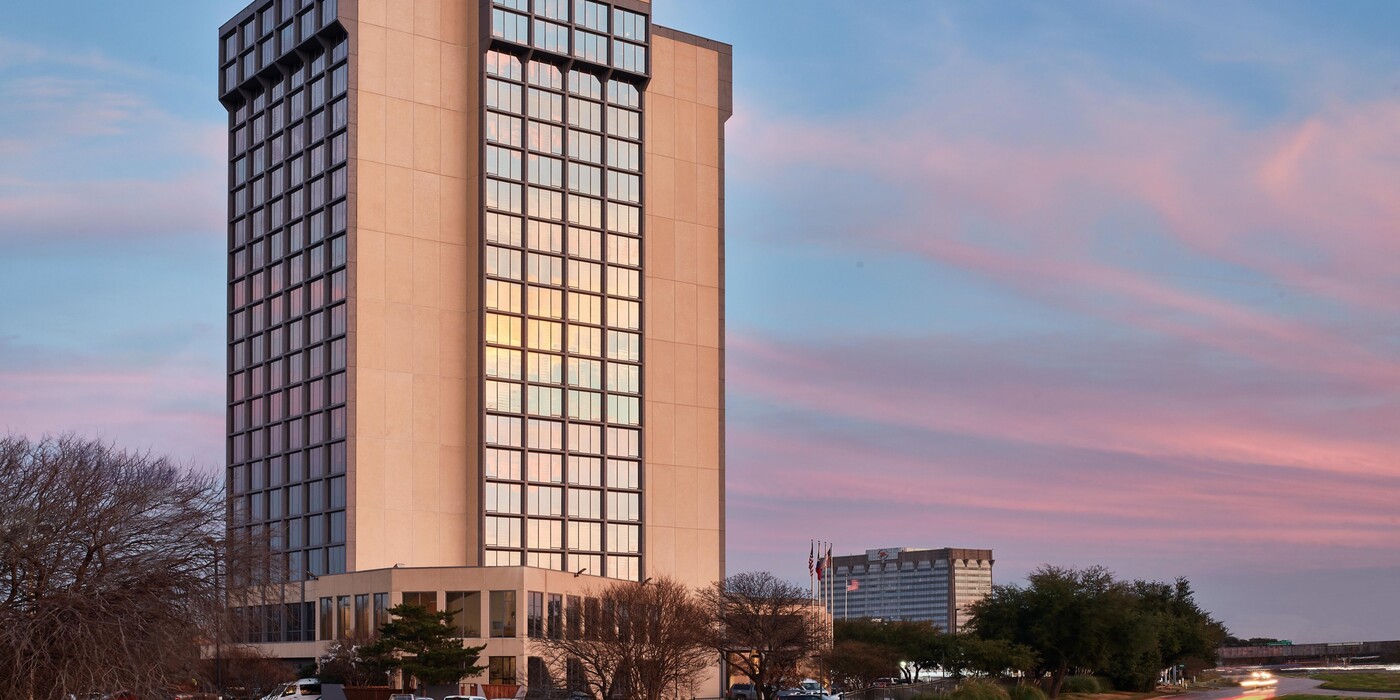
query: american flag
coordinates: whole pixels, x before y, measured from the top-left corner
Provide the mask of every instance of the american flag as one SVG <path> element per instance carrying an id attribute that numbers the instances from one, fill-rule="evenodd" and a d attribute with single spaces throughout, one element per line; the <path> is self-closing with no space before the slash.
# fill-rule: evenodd
<path id="1" fill-rule="evenodd" d="M 808 563 L 809 569 L 809 576 L 813 574 L 815 570 L 815 546 L 814 542 L 809 541 L 809 559 Z"/>

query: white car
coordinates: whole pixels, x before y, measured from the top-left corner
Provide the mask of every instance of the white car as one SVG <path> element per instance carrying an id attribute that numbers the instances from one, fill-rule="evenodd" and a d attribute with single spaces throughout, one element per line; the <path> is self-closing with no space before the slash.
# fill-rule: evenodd
<path id="1" fill-rule="evenodd" d="M 301 700 L 319 700 L 322 694 L 321 682 L 314 678 L 305 678 L 277 686 L 271 693 L 263 696 L 262 700 L 276 700 L 295 697 Z"/>
<path id="2" fill-rule="evenodd" d="M 485 697 L 472 695 L 450 695 L 444 697 L 443 700 L 487 700 Z"/>

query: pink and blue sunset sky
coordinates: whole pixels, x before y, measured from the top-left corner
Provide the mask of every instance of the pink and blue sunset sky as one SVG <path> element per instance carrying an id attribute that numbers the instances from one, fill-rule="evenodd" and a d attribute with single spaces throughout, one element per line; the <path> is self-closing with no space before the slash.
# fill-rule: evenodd
<path id="1" fill-rule="evenodd" d="M 656 21 L 735 45 L 735 115 L 727 127 L 728 567 L 801 577 L 810 538 L 835 540 L 837 554 L 884 546 L 994 548 L 998 582 L 1014 582 L 1038 564 L 1105 565 L 1127 578 L 1190 577 L 1202 602 L 1240 635 L 1327 641 L 1400 638 L 1400 259 L 1400 49 L 1393 40 L 1400 4 L 1091 2 L 1037 3 L 657 0 Z M 0 428 L 30 434 L 74 430 L 220 467 L 223 437 L 224 119 L 213 89 L 216 28 L 242 1 L 13 4 L 0 23 Z"/>

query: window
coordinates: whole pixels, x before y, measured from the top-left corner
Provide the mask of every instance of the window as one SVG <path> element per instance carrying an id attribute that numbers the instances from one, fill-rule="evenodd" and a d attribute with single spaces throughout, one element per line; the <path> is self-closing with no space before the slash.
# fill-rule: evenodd
<path id="1" fill-rule="evenodd" d="M 527 376 L 528 381 L 555 384 L 562 383 L 562 359 L 558 356 L 539 353 L 528 353 Z"/>
<path id="2" fill-rule="evenodd" d="M 492 415 L 486 415 L 486 442 L 511 447 L 521 447 L 522 427 L 520 417 Z"/>
<path id="3" fill-rule="evenodd" d="M 503 81 L 493 78 L 488 78 L 486 89 L 488 107 L 515 114 L 521 113 L 522 87 L 516 84 Z"/>
<path id="4" fill-rule="evenodd" d="M 486 116 L 486 137 L 488 141 L 516 147 L 521 146 L 521 118 L 493 112 L 488 112 Z M 532 140 L 532 148 L 535 148 Z"/>
<path id="5" fill-rule="evenodd" d="M 544 598 L 543 593 L 530 590 L 527 594 L 527 635 L 531 638 L 541 638 L 544 633 Z"/>
<path id="6" fill-rule="evenodd" d="M 521 522 L 519 518 L 489 516 L 484 519 L 485 523 L 484 541 L 487 547 L 519 548 L 521 544 Z M 518 492 L 518 487 L 514 487 Z"/>
<path id="7" fill-rule="evenodd" d="M 568 21 L 568 14 L 569 0 L 536 0 L 536 13 L 542 16 L 564 21 Z"/>
<path id="8" fill-rule="evenodd" d="M 527 323 L 527 332 L 528 344 L 531 349 L 558 352 L 562 350 L 562 324 L 555 322 L 533 319 L 529 319 Z"/>
<path id="9" fill-rule="evenodd" d="M 586 486 L 601 486 L 601 460 L 596 457 L 591 457 L 584 455 L 569 455 L 569 483 L 573 485 Z"/>
<path id="10" fill-rule="evenodd" d="M 559 594 L 550 594 L 548 598 L 547 619 L 546 633 L 548 637 L 557 639 L 561 636 L 563 624 L 563 597 Z"/>
<path id="11" fill-rule="evenodd" d="M 339 637 L 346 638 L 355 636 L 355 633 L 351 611 L 351 596 L 339 596 L 336 603 L 337 617 L 337 625 L 339 633 Z"/>
<path id="12" fill-rule="evenodd" d="M 561 156 L 563 150 L 564 131 L 561 126 L 531 121 L 529 127 L 529 147 L 534 150 Z"/>
<path id="13" fill-rule="evenodd" d="M 640 91 L 635 85 L 615 80 L 610 80 L 608 87 L 608 101 L 617 105 L 635 108 L 641 108 Z"/>
<path id="14" fill-rule="evenodd" d="M 585 229 L 575 228 L 570 230 L 569 243 L 569 256 L 597 260 L 601 258 L 601 232 Z"/>
<path id="15" fill-rule="evenodd" d="M 646 73 L 646 48 L 641 46 L 622 41 L 614 41 L 613 66 L 636 73 Z"/>
<path id="16" fill-rule="evenodd" d="M 568 404 L 568 417 L 575 420 L 601 421 L 601 395 L 597 393 L 570 389 L 567 394 Z"/>
<path id="17" fill-rule="evenodd" d="M 528 99 L 528 113 L 531 118 L 546 120 L 559 123 L 563 122 L 563 96 L 535 88 L 530 88 Z"/>
<path id="18" fill-rule="evenodd" d="M 516 514 L 521 513 L 521 486 L 516 484 L 488 482 L 485 486 L 485 507 L 488 512 Z"/>
<path id="19" fill-rule="evenodd" d="M 530 154 L 528 158 L 528 171 L 529 181 L 533 184 L 556 188 L 563 188 L 563 163 L 560 159 L 534 154 Z M 561 218 L 556 215 L 550 218 Z M 571 162 L 570 169 L 575 166 Z"/>
<path id="20" fill-rule="evenodd" d="M 568 350 L 571 354 L 594 356 L 601 356 L 602 334 L 600 329 L 585 326 L 569 325 L 568 330 Z"/>
<path id="21" fill-rule="evenodd" d="M 489 683 L 495 685 L 517 685 L 516 668 L 516 656 L 491 656 L 489 658 L 488 669 Z M 512 633 L 508 635 L 491 635 L 494 636 L 514 636 L 514 623 L 512 619 Z M 494 597 L 496 592 L 491 592 Z"/>
<path id="22" fill-rule="evenodd" d="M 619 521 L 635 521 L 640 520 L 640 494 L 623 492 L 615 492 L 609 491 L 607 495 L 607 516 L 610 520 Z"/>
<path id="23" fill-rule="evenodd" d="M 597 196 L 601 194 L 602 172 L 600 168 L 580 163 L 570 162 L 568 166 L 569 176 L 569 190 L 576 192 Z M 615 173 L 610 171 L 608 175 L 610 184 Z"/>
<path id="24" fill-rule="evenodd" d="M 402 602 L 407 605 L 413 605 L 421 607 L 431 612 L 437 612 L 437 593 L 433 591 L 407 592 L 402 593 Z"/>
<path id="25" fill-rule="evenodd" d="M 601 389 L 601 361 L 572 357 L 567 359 L 568 373 L 568 384 L 572 386 L 591 389 Z M 611 380 L 611 370 L 609 376 Z"/>
<path id="26" fill-rule="evenodd" d="M 365 637 L 372 636 L 377 629 L 373 624 L 371 617 L 369 594 L 356 594 L 354 601 L 354 621 L 353 628 L 357 637 Z"/>
<path id="27" fill-rule="evenodd" d="M 640 241 L 636 239 L 613 234 L 609 234 L 607 238 L 607 260 L 611 263 L 639 267 L 641 263 Z"/>
<path id="28" fill-rule="evenodd" d="M 537 18 L 534 22 L 534 45 L 538 48 L 557 53 L 568 53 L 568 27 L 543 20 Z"/>
<path id="29" fill-rule="evenodd" d="M 591 0 L 575 0 L 575 23 L 602 32 L 608 32 L 608 6 L 602 3 Z"/>
<path id="30" fill-rule="evenodd" d="M 528 546 L 533 549 L 562 549 L 562 522 L 557 520 L 537 519 L 533 518 L 528 521 Z"/>
<path id="31" fill-rule="evenodd" d="M 486 280 L 486 300 L 487 308 L 514 313 L 521 313 L 521 284 L 497 280 Z"/>
<path id="32" fill-rule="evenodd" d="M 608 156 L 607 160 L 610 167 L 632 170 L 640 170 L 641 155 L 639 144 L 613 139 L 609 139 L 608 144 Z"/>
<path id="33" fill-rule="evenodd" d="M 640 118 L 639 113 L 624 109 L 617 108 L 610 105 L 608 109 L 608 133 L 611 135 L 635 140 L 640 139 Z"/>
<path id="34" fill-rule="evenodd" d="M 512 42 L 526 44 L 528 33 L 528 17 L 496 8 L 492 9 L 492 35 Z"/>
<path id="35" fill-rule="evenodd" d="M 529 414 L 535 416 L 541 416 L 558 418 L 562 416 L 563 408 L 563 400 L 561 390 L 557 388 L 536 386 L 531 385 L 527 389 L 527 409 Z"/>
<path id="36" fill-rule="evenodd" d="M 542 287 L 531 286 L 528 288 L 529 310 L 531 315 L 540 316 L 557 319 L 563 317 L 563 291 Z"/>
<path id="37" fill-rule="evenodd" d="M 568 303 L 569 321 L 591 324 L 601 324 L 601 298 L 593 295 L 574 292 L 568 292 Z"/>
<path id="38" fill-rule="evenodd" d="M 516 598 L 515 591 L 491 591 L 489 595 L 489 611 L 491 630 L 489 635 L 493 638 L 507 638 L 516 636 Z M 493 683 L 502 682 L 496 680 L 496 659 L 501 658 L 507 658 L 511 661 L 510 677 L 514 677 L 514 657 L 491 657 L 491 677 Z"/>
<path id="39" fill-rule="evenodd" d="M 569 122 L 570 126 L 596 131 L 602 131 L 602 118 L 601 105 L 598 103 L 573 97 L 569 97 Z M 609 131 L 612 132 L 611 125 Z"/>
<path id="40" fill-rule="evenodd" d="M 488 178 L 487 183 L 487 193 L 486 198 L 488 207 L 516 214 L 522 213 L 521 185 L 506 181 Z"/>
<path id="41" fill-rule="evenodd" d="M 640 488 L 638 476 L 639 472 L 638 463 L 624 460 L 608 459 L 607 484 L 609 488 L 618 489 L 636 489 Z"/>
<path id="42" fill-rule="evenodd" d="M 646 42 L 646 16 L 618 8 L 613 12 L 613 32 L 615 36 L 641 42 Z"/>
<path id="43" fill-rule="evenodd" d="M 521 475 L 520 459 L 520 452 L 512 450 L 505 450 L 488 448 L 485 452 L 485 471 L 488 478 L 508 480 L 519 480 Z"/>
<path id="44" fill-rule="evenodd" d="M 486 330 L 487 342 L 517 347 L 521 346 L 521 320 L 517 317 L 488 313 L 486 321 Z"/>
<path id="45" fill-rule="evenodd" d="M 591 74 L 579 71 L 570 71 L 568 92 L 593 99 L 602 99 L 601 81 L 598 77 Z"/>
<path id="46" fill-rule="evenodd" d="M 521 385 L 511 382 L 487 381 L 485 385 L 485 405 L 488 410 L 512 413 L 520 413 L 522 408 L 522 396 Z"/>
<path id="47" fill-rule="evenodd" d="M 333 599 L 329 597 L 320 598 L 320 603 L 318 633 L 318 639 L 322 641 L 335 639 L 333 604 Z"/>
<path id="48" fill-rule="evenodd" d="M 567 525 L 567 544 L 569 550 L 598 551 L 602 549 L 602 532 L 601 523 L 570 521 Z M 596 498 L 598 492 L 588 491 L 578 491 L 582 503 L 583 498 L 589 496 Z M 596 515 L 582 517 L 597 517 Z M 576 492 L 570 491 L 571 495 Z"/>
<path id="49" fill-rule="evenodd" d="M 606 528 L 608 551 L 613 552 L 633 554 L 640 553 L 640 528 L 636 525 L 609 523 Z"/>
<path id="50" fill-rule="evenodd" d="M 640 402 L 637 397 L 611 395 L 607 397 L 607 422 L 631 425 L 639 425 L 641 416 Z"/>
<path id="51" fill-rule="evenodd" d="M 607 364 L 607 387 L 610 392 L 619 392 L 633 394 L 639 393 L 640 387 L 640 366 L 615 363 L 616 362 Z"/>
<path id="52" fill-rule="evenodd" d="M 529 247 L 534 250 L 545 252 L 558 253 L 562 252 L 562 227 L 558 224 L 554 223 L 531 220 L 528 228 L 527 241 Z"/>
<path id="53" fill-rule="evenodd" d="M 497 76 L 511 80 L 518 81 L 522 80 L 521 60 L 515 56 L 497 51 L 492 50 L 487 52 L 486 59 L 486 72 L 490 75 Z"/>
<path id="54" fill-rule="evenodd" d="M 448 591 L 446 595 L 447 611 L 452 614 L 451 626 L 455 628 L 457 637 L 468 638 L 481 638 L 481 597 L 479 591 L 466 591 L 462 592 Z"/>
<path id="55" fill-rule="evenodd" d="M 597 164 L 601 161 L 602 136 L 579 131 L 569 131 L 569 157 Z"/>
<path id="56" fill-rule="evenodd" d="M 607 358 L 632 362 L 640 362 L 641 339 L 638 334 L 620 331 L 608 330 L 607 335 Z"/>
<path id="57" fill-rule="evenodd" d="M 530 515 L 561 516 L 563 509 L 563 489 L 556 487 L 530 485 L 528 489 L 528 511 Z"/>
<path id="58" fill-rule="evenodd" d="M 530 61 L 528 71 L 528 82 L 533 85 L 558 90 L 563 88 L 562 74 L 559 68 L 553 65 L 536 61 Z"/>
<path id="59" fill-rule="evenodd" d="M 488 174 L 501 177 L 517 180 L 521 179 L 521 156 L 519 151 L 488 145 L 486 149 L 486 165 Z M 533 166 L 535 156 L 531 156 Z"/>

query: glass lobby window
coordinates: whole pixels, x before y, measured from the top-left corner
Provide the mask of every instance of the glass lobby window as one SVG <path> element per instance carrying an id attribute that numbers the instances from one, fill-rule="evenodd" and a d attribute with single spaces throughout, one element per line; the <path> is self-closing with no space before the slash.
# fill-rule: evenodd
<path id="1" fill-rule="evenodd" d="M 329 597 L 320 598 L 319 613 L 318 639 L 323 641 L 335 639 L 333 603 L 333 599 Z"/>
<path id="2" fill-rule="evenodd" d="M 467 638 L 481 638 L 481 596 L 479 591 L 448 591 L 446 595 L 447 611 L 452 614 L 452 620 L 450 624 L 455 630 L 458 637 Z"/>
<path id="3" fill-rule="evenodd" d="M 490 684 L 517 685 L 516 666 L 516 656 L 490 656 L 488 664 L 488 676 Z M 513 632 L 510 636 L 514 636 Z"/>
<path id="4" fill-rule="evenodd" d="M 530 590 L 527 594 L 527 635 L 532 638 L 539 638 L 543 636 L 544 628 L 544 598 L 543 593 Z"/>
<path id="5" fill-rule="evenodd" d="M 354 623 L 353 627 L 357 637 L 364 637 L 372 636 L 377 629 L 374 625 L 371 617 L 370 598 L 369 594 L 356 594 L 354 602 Z"/>
<path id="6" fill-rule="evenodd" d="M 490 591 L 489 598 L 490 637 L 495 638 L 507 638 L 516 636 L 516 622 L 517 616 L 515 591 Z M 502 657 L 492 657 L 492 682 L 496 683 L 495 666 L 495 660 Z M 513 657 L 503 657 L 511 660 L 511 674 L 513 678 Z"/>
<path id="7" fill-rule="evenodd" d="M 350 596 L 339 596 L 337 599 L 337 625 L 339 632 L 339 636 L 343 638 L 355 636 L 355 630 L 353 624 L 353 619 L 351 613 L 351 600 Z"/>
<path id="8" fill-rule="evenodd" d="M 563 620 L 563 597 L 559 594 L 550 594 L 548 598 L 546 634 L 551 638 L 559 638 L 562 632 Z"/>

